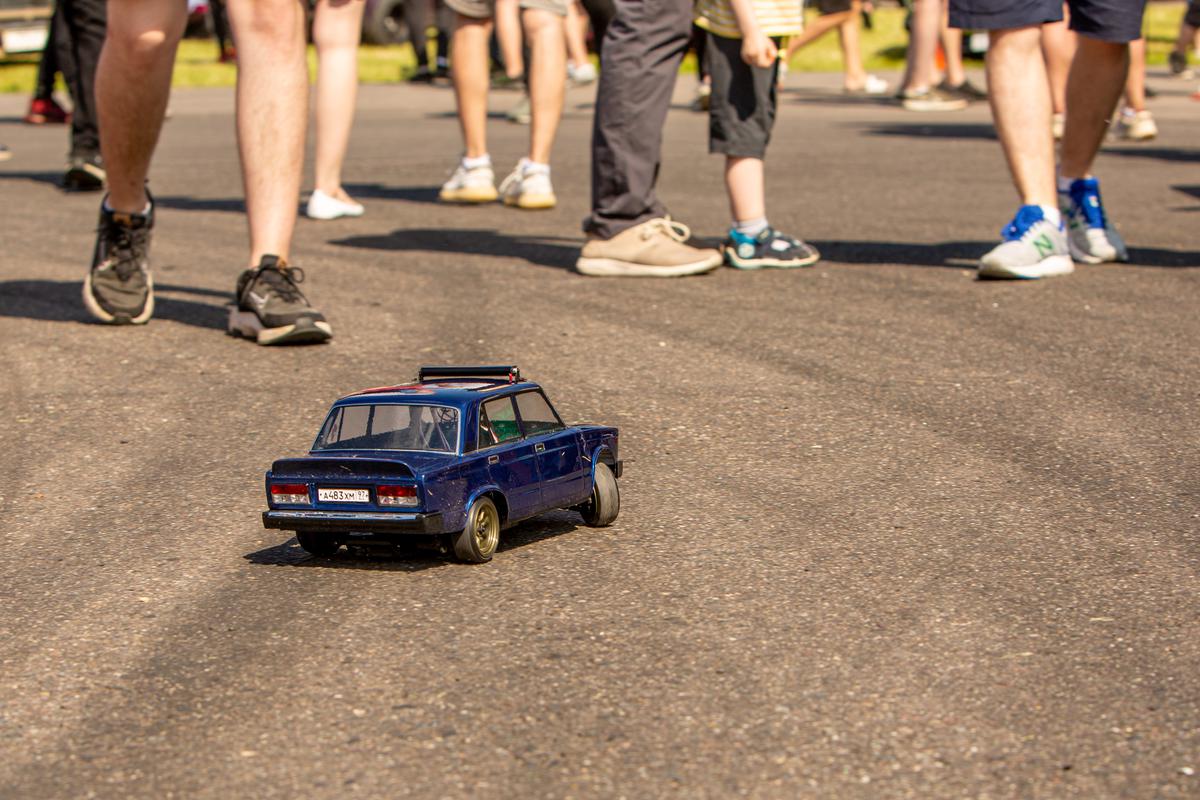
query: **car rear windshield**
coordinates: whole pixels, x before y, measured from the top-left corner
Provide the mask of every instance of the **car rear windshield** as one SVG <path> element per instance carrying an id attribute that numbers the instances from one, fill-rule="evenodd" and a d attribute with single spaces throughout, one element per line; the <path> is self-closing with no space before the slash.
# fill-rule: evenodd
<path id="1" fill-rule="evenodd" d="M 353 449 L 457 452 L 459 414 L 457 409 L 442 406 L 399 404 L 365 404 L 335 407 L 325 421 L 312 450 L 338 450 Z"/>

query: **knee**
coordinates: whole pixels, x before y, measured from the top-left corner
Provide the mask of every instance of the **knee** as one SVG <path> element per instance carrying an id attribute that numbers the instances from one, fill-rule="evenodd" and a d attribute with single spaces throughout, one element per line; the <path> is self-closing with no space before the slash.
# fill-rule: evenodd
<path id="1" fill-rule="evenodd" d="M 230 0 L 231 20 L 233 25 L 235 37 L 253 40 L 261 45 L 268 45 L 272 43 L 290 44 L 298 34 L 302 35 L 306 19 L 303 7 L 299 0 Z"/>
<path id="2" fill-rule="evenodd" d="M 165 59 L 170 60 L 182 35 L 185 19 L 182 14 L 171 13 L 166 8 L 162 14 L 145 13 L 159 8 L 131 7 L 125 3 L 111 2 L 105 34 L 105 46 L 126 60 L 148 67 Z M 178 4 L 165 4 L 173 9 Z"/>
<path id="3" fill-rule="evenodd" d="M 527 35 L 531 37 L 554 32 L 556 28 L 565 38 L 564 23 L 564 18 L 556 13 L 541 9 L 524 9 L 522 16 L 523 26 Z"/>
<path id="4" fill-rule="evenodd" d="M 989 31 L 989 56 L 999 53 L 1008 53 L 1023 52 L 1032 53 L 1041 51 L 1041 31 L 1039 26 L 1031 26 L 1029 27 Z"/>

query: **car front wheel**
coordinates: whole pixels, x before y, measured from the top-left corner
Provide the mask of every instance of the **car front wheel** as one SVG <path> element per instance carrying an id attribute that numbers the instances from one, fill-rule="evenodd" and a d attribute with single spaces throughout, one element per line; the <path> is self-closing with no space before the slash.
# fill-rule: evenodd
<path id="1" fill-rule="evenodd" d="M 591 498 L 580 510 L 584 523 L 592 527 L 603 527 L 611 524 L 618 515 L 620 507 L 620 498 L 616 480 L 609 466 L 604 463 L 597 463 L 594 470 L 593 489 Z"/>
<path id="2" fill-rule="evenodd" d="M 486 497 L 480 497 L 473 502 L 468 512 L 464 529 L 453 536 L 453 547 L 455 554 L 460 560 L 470 563 L 483 563 L 490 560 L 498 547 L 500 532 L 500 518 L 496 507 L 492 500 Z"/>

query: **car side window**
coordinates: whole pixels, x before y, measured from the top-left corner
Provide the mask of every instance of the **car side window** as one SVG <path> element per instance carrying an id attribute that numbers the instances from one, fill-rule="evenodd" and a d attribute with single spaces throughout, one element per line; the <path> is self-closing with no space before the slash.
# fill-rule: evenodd
<path id="1" fill-rule="evenodd" d="M 515 397 L 523 431 L 526 436 L 534 436 L 539 434 L 561 430 L 564 426 L 544 396 L 539 391 L 525 391 Z"/>
<path id="2" fill-rule="evenodd" d="M 485 402 L 480 413 L 479 448 L 485 447 L 518 439 L 522 436 L 517 421 L 515 411 L 511 398 L 507 397 L 493 399 Z"/>

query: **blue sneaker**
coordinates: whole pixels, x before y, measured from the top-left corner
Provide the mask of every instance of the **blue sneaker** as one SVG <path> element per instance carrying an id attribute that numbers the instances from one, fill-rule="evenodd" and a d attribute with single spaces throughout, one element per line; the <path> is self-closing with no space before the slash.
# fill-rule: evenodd
<path id="1" fill-rule="evenodd" d="M 815 248 L 799 239 L 783 234 L 770 226 L 756 236 L 748 236 L 731 228 L 724 250 L 727 263 L 737 269 L 754 270 L 768 267 L 785 269 L 810 266 L 819 260 L 820 255 Z"/>
<path id="2" fill-rule="evenodd" d="M 1056 226 L 1045 219 L 1041 206 L 1026 205 L 1021 207 L 1012 221 L 1002 232 L 1003 242 L 981 258 L 978 273 L 979 278 L 1007 278 L 1030 279 L 1069 274 L 1074 270 L 1066 234 L 1061 225 Z"/>
<path id="3" fill-rule="evenodd" d="M 1085 263 L 1094 264 L 1128 260 L 1128 253 L 1124 242 L 1114 228 L 1108 223 L 1100 196 L 1098 180 L 1094 177 L 1073 180 L 1067 192 L 1059 192 L 1059 203 L 1067 227 L 1070 252 L 1074 259 Z"/>

